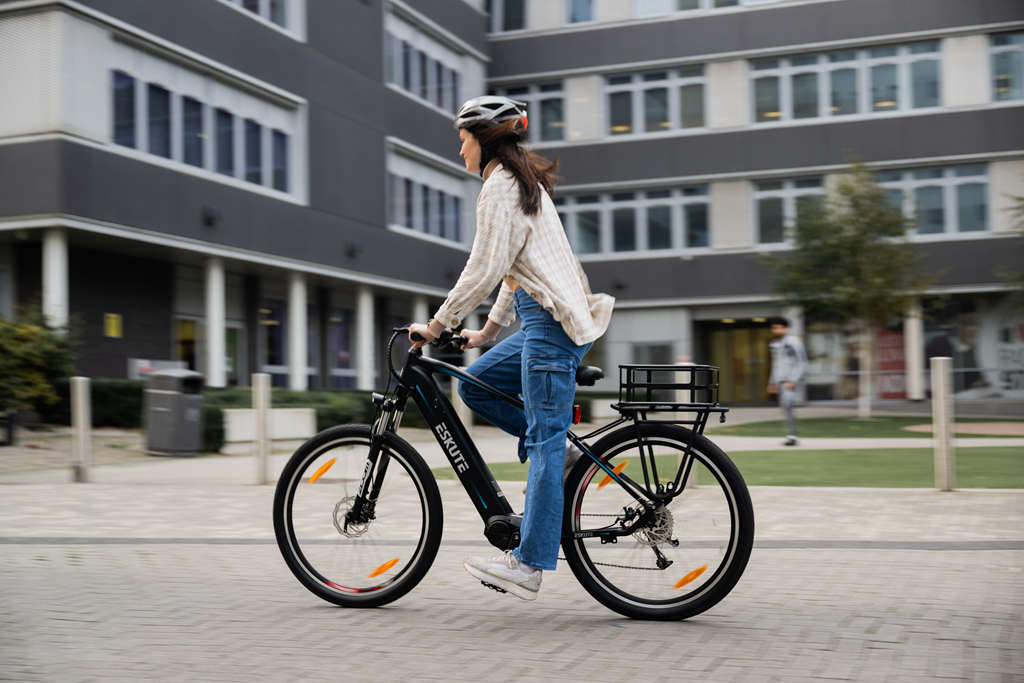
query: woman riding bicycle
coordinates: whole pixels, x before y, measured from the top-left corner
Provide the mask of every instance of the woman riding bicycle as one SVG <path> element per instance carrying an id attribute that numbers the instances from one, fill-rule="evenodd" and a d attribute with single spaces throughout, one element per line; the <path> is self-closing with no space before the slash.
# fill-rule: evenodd
<path id="1" fill-rule="evenodd" d="M 555 570 L 562 526 L 563 470 L 566 460 L 566 434 L 571 422 L 576 370 L 592 343 L 606 331 L 615 301 L 610 295 L 592 294 L 586 277 L 570 246 L 550 196 L 556 164 L 525 150 L 521 144 L 527 127 L 526 104 L 502 97 L 487 96 L 470 99 L 460 108 L 455 123 L 461 142 L 460 154 L 468 171 L 480 174 L 484 181 L 477 203 L 476 234 L 468 261 L 455 286 L 430 322 L 411 326 L 409 336 L 420 335 L 418 346 L 459 325 L 501 282 L 501 288 L 483 330 L 462 330 L 468 349 L 494 341 L 501 329 L 520 317 L 521 329 L 486 352 L 468 371 L 505 393 L 524 396 L 525 410 L 519 410 L 464 382 L 459 391 L 466 404 L 491 423 L 519 438 L 519 459 L 530 461 L 519 548 L 498 557 L 469 557 L 464 566 L 472 576 L 524 599 L 535 599 L 540 586 L 542 570 Z"/>

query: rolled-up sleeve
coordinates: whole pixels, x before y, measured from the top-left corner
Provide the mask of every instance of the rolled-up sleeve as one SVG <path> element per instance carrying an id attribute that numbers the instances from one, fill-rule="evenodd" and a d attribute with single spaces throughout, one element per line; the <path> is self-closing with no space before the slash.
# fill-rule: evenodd
<path id="1" fill-rule="evenodd" d="M 433 317 L 447 327 L 454 328 L 488 296 L 506 273 L 525 242 L 525 231 L 514 224 L 514 215 L 510 202 L 510 196 L 495 184 L 485 184 L 477 203 L 476 233 L 469 258 L 457 282 Z M 500 303 L 505 286 L 497 299 Z M 511 304 L 511 291 L 507 295 Z"/>

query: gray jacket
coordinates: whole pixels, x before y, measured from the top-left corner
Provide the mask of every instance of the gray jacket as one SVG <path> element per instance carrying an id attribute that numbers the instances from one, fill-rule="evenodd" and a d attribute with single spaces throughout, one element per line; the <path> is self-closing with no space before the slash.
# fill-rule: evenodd
<path id="1" fill-rule="evenodd" d="M 770 343 L 772 362 L 769 383 L 778 385 L 787 382 L 801 383 L 804 378 L 807 364 L 807 358 L 803 343 L 797 336 L 787 334 L 781 339 L 773 339 Z"/>

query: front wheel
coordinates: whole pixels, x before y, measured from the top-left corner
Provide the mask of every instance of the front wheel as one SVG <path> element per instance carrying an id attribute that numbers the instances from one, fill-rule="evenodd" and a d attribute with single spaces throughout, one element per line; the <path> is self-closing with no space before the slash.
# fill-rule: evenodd
<path id="1" fill-rule="evenodd" d="M 373 513 L 354 523 L 351 514 L 359 487 L 369 464 L 371 433 L 368 425 L 345 425 L 324 430 L 302 445 L 287 462 L 277 484 L 273 511 L 276 540 L 288 566 L 304 587 L 323 599 L 342 606 L 373 607 L 388 603 L 410 591 L 425 575 L 437 553 L 442 531 L 442 507 L 437 483 L 420 455 L 406 441 L 389 432 L 382 436 L 382 456 L 386 456 L 387 469 Z M 379 456 L 374 473 L 383 462 Z"/>
<path id="2" fill-rule="evenodd" d="M 661 423 L 641 423 L 614 431 L 596 443 L 590 451 L 604 464 L 603 468 L 584 455 L 567 478 L 562 543 L 567 562 L 583 587 L 602 604 L 628 617 L 643 619 L 680 620 L 699 614 L 722 600 L 737 583 L 748 561 L 753 542 L 754 520 L 748 490 L 737 468 L 719 448 L 703 436 L 676 425 Z M 688 485 L 670 500 L 649 511 L 608 475 L 608 471 L 623 474 L 642 485 L 647 481 L 672 481 L 688 470 Z"/>

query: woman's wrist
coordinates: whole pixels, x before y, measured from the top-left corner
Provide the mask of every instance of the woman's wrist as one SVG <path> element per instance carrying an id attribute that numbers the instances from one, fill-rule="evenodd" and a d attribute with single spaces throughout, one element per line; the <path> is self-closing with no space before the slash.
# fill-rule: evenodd
<path id="1" fill-rule="evenodd" d="M 428 321 L 427 326 L 428 332 L 436 338 L 441 335 L 445 328 L 444 325 L 435 319 L 432 318 Z"/>
<path id="2" fill-rule="evenodd" d="M 492 340 L 496 338 L 501 330 L 501 326 L 488 318 L 486 324 L 480 332 L 487 340 Z"/>

